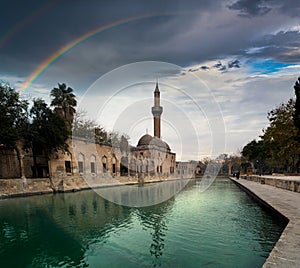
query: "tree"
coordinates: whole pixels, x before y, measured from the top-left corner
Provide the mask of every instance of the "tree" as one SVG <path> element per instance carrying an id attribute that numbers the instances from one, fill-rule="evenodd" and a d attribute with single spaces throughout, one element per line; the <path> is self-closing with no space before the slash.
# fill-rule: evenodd
<path id="1" fill-rule="evenodd" d="M 295 167 L 299 173 L 299 167 L 300 163 L 299 159 L 300 149 L 299 151 L 300 146 L 299 142 L 297 138 L 297 129 L 294 124 L 295 105 L 295 101 L 291 99 L 286 103 L 284 103 L 272 110 L 268 113 L 268 117 L 270 124 L 268 128 L 264 130 L 264 134 L 263 139 L 270 144 L 272 158 L 277 160 L 279 166 L 284 170 L 289 172 L 294 171 Z M 296 157 L 298 157 L 297 163 L 295 165 Z"/>
<path id="2" fill-rule="evenodd" d="M 108 137 L 108 135 L 104 128 L 100 126 L 97 122 L 88 118 L 85 111 L 79 110 L 75 115 L 74 117 L 73 126 L 72 132 L 74 137 L 78 137 L 83 138 L 89 140 L 93 142 L 103 143 L 107 143 Z"/>
<path id="3" fill-rule="evenodd" d="M 294 124 L 297 129 L 297 140 L 300 141 L 300 77 L 298 77 L 298 79 L 295 83 L 294 88 L 296 97 L 295 106 L 294 104 L 295 110 L 293 116 Z"/>
<path id="4" fill-rule="evenodd" d="M 33 105 L 30 111 L 32 122 L 30 128 L 30 142 L 33 154 L 34 165 L 33 172 L 33 177 L 36 177 L 37 164 L 36 157 L 39 155 L 44 155 L 47 159 L 55 151 L 59 150 L 66 151 L 68 150 L 68 146 L 66 143 L 68 136 L 68 130 L 63 119 L 58 115 L 52 111 L 42 99 L 33 99 Z"/>
<path id="5" fill-rule="evenodd" d="M 0 82 L 0 120 L 1 124 L 0 133 L 0 142 L 1 148 L 10 149 L 15 149 L 17 153 L 18 161 L 19 159 L 20 174 L 22 179 L 26 179 L 23 159 L 24 157 L 24 149 L 26 149 L 26 136 L 28 132 L 29 123 L 28 116 L 28 102 L 25 100 L 21 100 L 19 95 L 9 84 L 4 82 Z"/>
<path id="6" fill-rule="evenodd" d="M 75 108 L 77 104 L 76 97 L 73 93 L 73 89 L 69 87 L 67 87 L 65 83 L 59 84 L 58 82 L 58 88 L 53 88 L 50 95 L 53 98 L 50 105 L 55 107 L 55 111 L 64 119 L 67 126 L 69 130 L 71 130 L 73 118 L 76 111 Z"/>
<path id="7" fill-rule="evenodd" d="M 89 140 L 93 142 L 100 143 L 108 145 L 115 147 L 120 147 L 122 151 L 129 151 L 128 139 L 129 141 L 129 136 L 125 134 L 121 135 L 116 131 L 108 132 L 101 126 L 95 121 L 88 118 L 85 111 L 79 110 L 74 117 L 72 133 L 73 131 L 73 137 L 77 137 L 82 138 Z"/>
<path id="8" fill-rule="evenodd" d="M 242 153 L 243 157 L 244 157 L 249 161 L 253 163 L 254 167 L 258 170 L 260 174 L 262 173 L 262 169 L 272 169 L 270 168 L 268 160 L 270 156 L 270 148 L 267 142 L 263 139 L 257 141 L 253 140 L 250 142 L 243 148 Z M 245 170 L 247 168 L 252 165 L 249 163 L 250 162 L 244 161 L 242 165 Z"/>
<path id="9" fill-rule="evenodd" d="M 268 113 L 269 126 L 262 131 L 264 133 L 259 141 L 254 140 L 250 142 L 243 148 L 242 155 L 257 165 L 258 168 L 262 168 L 262 166 L 270 171 L 277 171 L 293 172 L 296 168 L 299 173 L 300 159 L 299 161 L 300 145 L 297 139 L 297 130 L 294 124 L 295 101 L 291 98 L 287 103 L 283 103 Z"/>

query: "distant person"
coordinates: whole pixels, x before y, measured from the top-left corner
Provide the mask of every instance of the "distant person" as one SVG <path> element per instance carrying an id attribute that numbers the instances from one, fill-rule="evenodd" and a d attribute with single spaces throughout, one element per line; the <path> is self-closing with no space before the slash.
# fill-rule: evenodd
<path id="1" fill-rule="evenodd" d="M 237 180 L 238 180 L 240 176 L 240 172 L 239 170 L 236 174 L 236 176 Z"/>

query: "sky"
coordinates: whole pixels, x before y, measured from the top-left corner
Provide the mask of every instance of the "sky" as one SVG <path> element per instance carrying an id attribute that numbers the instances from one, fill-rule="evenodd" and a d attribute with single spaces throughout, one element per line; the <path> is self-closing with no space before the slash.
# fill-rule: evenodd
<path id="1" fill-rule="evenodd" d="M 268 125 L 267 112 L 294 97 L 293 86 L 300 73 L 300 2 L 296 0 L 242 0 L 148 1 L 142 0 L 110 1 L 82 0 L 42 1 L 11 1 L 3 0 L 1 4 L 0 47 L 0 79 L 9 82 L 25 98 L 31 99 L 41 97 L 50 103 L 49 92 L 60 83 L 65 83 L 73 88 L 78 100 L 78 110 L 85 110 L 87 115 L 108 129 L 129 134 L 131 145 L 136 145 L 139 138 L 146 133 L 153 134 L 151 107 L 153 103 L 153 92 L 157 80 L 161 93 L 161 102 L 164 109 L 162 116 L 162 137 L 177 154 L 177 160 L 188 160 L 216 156 L 221 153 L 236 154 L 250 141 L 259 137 Z"/>

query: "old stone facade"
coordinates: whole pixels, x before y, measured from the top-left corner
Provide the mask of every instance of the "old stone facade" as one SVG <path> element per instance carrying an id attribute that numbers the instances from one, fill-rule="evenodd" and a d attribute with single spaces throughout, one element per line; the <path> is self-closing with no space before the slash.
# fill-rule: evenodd
<path id="1" fill-rule="evenodd" d="M 21 178 L 21 173 L 19 157 L 14 149 L 0 149 L 0 179 L 15 178 Z M 33 155 L 31 150 L 26 150 L 21 157 L 23 157 L 24 169 L 25 176 L 28 178 L 32 178 L 34 173 L 33 169 L 34 163 Z M 49 177 L 48 160 L 45 156 L 37 156 L 36 159 L 36 176 L 41 177 Z"/>
<path id="2" fill-rule="evenodd" d="M 152 110 L 154 122 L 154 136 L 147 134 L 141 137 L 136 146 L 130 146 L 127 150 L 123 150 L 119 147 L 97 143 L 74 137 L 68 141 L 69 147 L 69 153 L 65 153 L 59 152 L 53 155 L 49 163 L 50 176 L 55 177 L 62 175 L 78 175 L 90 177 L 95 177 L 100 176 L 105 177 L 118 177 L 127 176 L 140 178 L 149 177 L 167 177 L 174 175 L 176 166 L 176 154 L 172 152 L 168 144 L 160 139 L 160 119 L 162 112 L 162 108 L 160 105 L 160 93 L 157 83 L 154 93 L 154 106 Z"/>
<path id="3" fill-rule="evenodd" d="M 168 177 L 174 174 L 176 162 L 176 154 L 171 152 L 164 143 L 158 140 L 154 139 L 157 144 L 144 144 L 145 136 L 143 136 L 136 147 L 131 147 L 129 151 L 122 151 L 119 147 L 115 147 L 98 143 L 94 143 L 80 138 L 73 138 L 68 140 L 69 148 L 69 152 L 64 153 L 60 152 L 55 153 L 49 161 L 49 169 L 51 177 L 55 177 L 73 175 L 79 175 L 87 177 L 111 177 L 128 176 L 140 178 L 147 177 Z M 149 135 L 149 141 L 152 137 Z"/>

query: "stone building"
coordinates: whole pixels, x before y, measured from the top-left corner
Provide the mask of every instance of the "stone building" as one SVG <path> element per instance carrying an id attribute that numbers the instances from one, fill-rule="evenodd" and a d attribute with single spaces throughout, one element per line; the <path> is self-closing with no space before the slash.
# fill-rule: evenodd
<path id="1" fill-rule="evenodd" d="M 1 148 L 0 151 L 0 179 L 15 178 L 21 178 L 21 173 L 20 158 L 14 149 L 5 149 Z M 34 168 L 34 160 L 32 150 L 28 149 L 29 150 L 24 150 L 24 154 L 20 157 L 23 157 L 24 173 L 26 178 L 32 178 L 34 173 L 33 166 Z M 42 155 L 36 156 L 35 165 L 36 171 L 35 169 L 36 176 L 40 177 L 49 177 L 48 159 Z"/>
<path id="2" fill-rule="evenodd" d="M 199 162 L 195 161 L 189 161 L 185 162 L 176 162 L 176 176 L 179 178 L 198 178 L 201 176 L 202 170 L 200 165 Z"/>
<path id="3" fill-rule="evenodd" d="M 139 178 L 152 177 L 168 177 L 174 174 L 176 166 L 176 154 L 172 152 L 168 144 L 162 140 L 160 136 L 161 132 L 161 117 L 163 109 L 160 105 L 160 93 L 157 82 L 154 94 L 154 104 L 152 110 L 154 125 L 154 136 L 147 134 L 143 135 L 139 140 L 137 146 L 130 146 L 126 149 L 121 148 L 121 146 L 114 146 L 93 142 L 80 138 L 74 137 L 68 140 L 69 149 L 69 153 L 58 152 L 54 154 L 49 162 L 49 172 L 51 177 L 56 177 L 64 175 L 79 175 L 89 177 L 119 177 L 126 176 Z"/>

